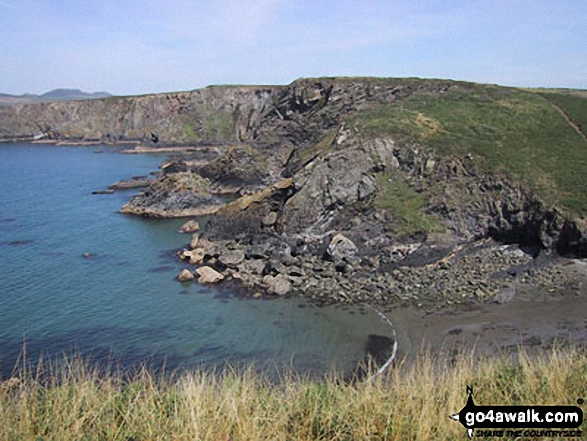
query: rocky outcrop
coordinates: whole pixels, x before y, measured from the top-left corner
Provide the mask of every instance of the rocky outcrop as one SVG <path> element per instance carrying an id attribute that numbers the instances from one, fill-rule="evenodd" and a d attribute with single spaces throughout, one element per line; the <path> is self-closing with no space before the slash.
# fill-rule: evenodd
<path id="1" fill-rule="evenodd" d="M 150 185 L 154 182 L 154 179 L 147 178 L 142 176 L 134 177 L 131 179 L 120 180 L 108 186 L 108 189 L 113 190 L 124 190 L 142 188 L 148 187 Z"/>
<path id="2" fill-rule="evenodd" d="M 224 204 L 218 198 L 208 192 L 210 184 L 208 180 L 192 172 L 180 172 L 162 175 L 152 184 L 142 192 L 138 193 L 121 209 L 121 213 L 140 215 L 144 217 L 163 217 L 167 218 L 200 216 L 213 213 Z"/>
<path id="3" fill-rule="evenodd" d="M 200 226 L 198 222 L 195 220 L 189 220 L 180 227 L 179 232 L 181 233 L 185 233 L 189 234 L 194 233 L 199 230 L 200 230 Z"/>

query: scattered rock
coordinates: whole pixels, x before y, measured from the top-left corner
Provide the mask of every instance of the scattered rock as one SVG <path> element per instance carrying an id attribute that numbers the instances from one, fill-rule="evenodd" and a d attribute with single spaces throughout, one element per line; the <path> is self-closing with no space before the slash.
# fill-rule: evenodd
<path id="1" fill-rule="evenodd" d="M 247 260 L 242 263 L 238 266 L 240 272 L 245 273 L 256 275 L 261 275 L 264 269 L 266 264 L 264 260 L 258 259 L 250 259 L 252 260 Z"/>
<path id="2" fill-rule="evenodd" d="M 224 279 L 224 276 L 212 268 L 204 266 L 197 269 L 196 272 L 199 276 L 198 281 L 201 283 L 216 283 Z"/>
<path id="3" fill-rule="evenodd" d="M 183 250 L 178 256 L 183 260 L 188 260 L 190 264 L 194 265 L 202 263 L 207 252 L 203 249 L 199 248 L 200 249 L 188 250 Z"/>
<path id="4" fill-rule="evenodd" d="M 351 260 L 354 256 L 358 250 L 357 246 L 348 238 L 341 234 L 336 234 L 332 239 L 326 251 L 327 254 L 336 264 Z"/>
<path id="5" fill-rule="evenodd" d="M 262 224 L 267 227 L 273 226 L 276 222 L 277 218 L 277 213 L 275 212 L 269 212 L 262 220 Z"/>
<path id="6" fill-rule="evenodd" d="M 239 264 L 245 259 L 245 254 L 243 250 L 238 249 L 236 250 L 229 250 L 223 251 L 220 255 L 218 259 L 220 262 L 228 267 L 235 268 Z"/>
<path id="7" fill-rule="evenodd" d="M 193 233 L 191 236 L 190 242 L 188 246 L 190 250 L 197 248 L 200 238 L 200 233 Z"/>
<path id="8" fill-rule="evenodd" d="M 263 279 L 263 283 L 267 286 L 267 291 L 271 294 L 280 295 L 284 295 L 288 293 L 291 289 L 291 283 L 287 277 L 283 274 L 279 274 L 275 276 L 270 275 L 266 275 Z"/>
<path id="9" fill-rule="evenodd" d="M 189 270 L 185 269 L 183 270 L 182 270 L 178 276 L 178 280 L 181 282 L 186 282 L 193 281 L 195 277 Z"/>
<path id="10" fill-rule="evenodd" d="M 92 194 L 95 195 L 108 195 L 116 193 L 114 189 L 109 189 L 107 190 L 98 190 L 92 191 Z"/>
<path id="11" fill-rule="evenodd" d="M 196 220 L 191 220 L 183 224 L 179 230 L 180 233 L 185 233 L 190 234 L 195 232 L 199 230 L 200 228 L 199 224 Z"/>

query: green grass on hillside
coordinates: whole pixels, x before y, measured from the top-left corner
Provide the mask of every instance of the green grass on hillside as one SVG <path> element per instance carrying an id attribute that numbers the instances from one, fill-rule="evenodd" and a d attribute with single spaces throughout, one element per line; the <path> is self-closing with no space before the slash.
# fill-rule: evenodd
<path id="1" fill-rule="evenodd" d="M 477 361 L 473 356 L 458 356 L 451 361 L 442 362 L 425 356 L 413 363 L 400 366 L 371 381 L 348 384 L 333 376 L 320 383 L 286 374 L 277 382 L 270 382 L 249 370 L 220 374 L 198 371 L 171 378 L 155 377 L 145 369 L 132 377 L 119 374 L 100 374 L 81 361 L 61 362 L 59 368 L 46 375 L 26 374 L 0 383 L 0 440 L 134 440 L 240 440 L 468 440 L 464 427 L 449 418 L 450 414 L 460 411 L 466 402 L 466 385 L 474 386 L 476 405 L 576 405 L 577 399 L 587 396 L 587 354 L 579 352 L 554 350 L 540 359 L 531 359 L 522 354 L 518 361 L 507 358 L 485 358 Z"/>
<path id="2" fill-rule="evenodd" d="M 541 95 L 560 108 L 561 108 L 571 121 L 577 125 L 583 134 L 587 135 L 587 96 L 581 96 L 569 94 L 557 93 L 542 93 Z"/>
<path id="3" fill-rule="evenodd" d="M 426 201 L 423 195 L 417 193 L 409 187 L 407 183 L 392 174 L 384 173 L 379 173 L 377 177 L 378 190 L 374 203 L 375 208 L 388 210 L 391 210 L 398 219 L 398 233 L 402 235 L 409 235 L 420 232 L 424 232 L 428 233 L 436 231 L 444 231 L 440 220 L 425 213 L 425 209 Z"/>
<path id="4" fill-rule="evenodd" d="M 440 154 L 459 155 L 472 154 L 481 166 L 499 172 L 506 172 L 519 178 L 531 185 L 550 203 L 559 205 L 575 214 L 587 214 L 587 150 L 587 144 L 552 105 L 536 93 L 485 85 L 455 85 L 444 93 L 432 93 L 418 92 L 394 103 L 363 108 L 350 118 L 350 122 L 364 134 L 374 136 L 391 135 L 402 142 L 415 142 L 432 147 Z"/>

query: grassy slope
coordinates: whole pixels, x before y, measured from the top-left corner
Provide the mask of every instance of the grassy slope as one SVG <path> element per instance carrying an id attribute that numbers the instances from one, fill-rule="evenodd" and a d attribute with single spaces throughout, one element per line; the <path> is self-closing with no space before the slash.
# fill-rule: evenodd
<path id="1" fill-rule="evenodd" d="M 392 135 L 402 141 L 419 143 L 433 147 L 439 154 L 460 155 L 471 154 L 484 167 L 516 176 L 531 185 L 550 203 L 559 205 L 574 214 L 587 214 L 587 195 L 584 191 L 587 186 L 587 144 L 550 103 L 537 93 L 494 86 L 463 83 L 455 83 L 446 93 L 434 93 L 418 92 L 392 104 L 365 107 L 352 117 L 350 122 L 364 134 L 373 136 Z M 573 115 L 587 112 L 587 99 L 573 97 Z"/>
<path id="2" fill-rule="evenodd" d="M 565 93 L 541 93 L 541 95 L 560 108 L 567 115 L 570 120 L 578 126 L 582 133 L 587 135 L 587 95 L 582 96 Z"/>
<path id="3" fill-rule="evenodd" d="M 0 439 L 87 440 L 150 440 L 154 439 L 201 440 L 361 440 L 366 439 L 405 440 L 450 440 L 466 438 L 464 428 L 447 416 L 460 410 L 466 402 L 465 386 L 474 386 L 476 404 L 512 404 L 575 405 L 578 398 L 587 396 L 587 357 L 585 353 L 553 351 L 547 356 L 534 361 L 520 355 L 519 364 L 507 359 L 484 359 L 476 362 L 472 357 L 457 357 L 453 362 L 441 363 L 424 356 L 413 365 L 400 367 L 373 381 L 348 385 L 331 379 L 323 383 L 316 383 L 286 375 L 276 384 L 271 384 L 251 372 L 229 373 L 219 376 L 203 372 L 187 373 L 175 379 L 154 378 L 146 370 L 129 379 L 119 375 L 99 375 L 80 362 L 66 363 L 43 384 L 30 375 L 0 385 Z"/>

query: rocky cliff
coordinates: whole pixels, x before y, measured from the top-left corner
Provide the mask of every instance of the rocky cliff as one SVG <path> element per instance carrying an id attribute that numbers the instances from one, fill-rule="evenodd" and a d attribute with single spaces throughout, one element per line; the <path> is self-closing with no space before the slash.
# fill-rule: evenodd
<path id="1" fill-rule="evenodd" d="M 504 298 L 508 285 L 498 274 L 516 274 L 528 270 L 532 257 L 500 245 L 484 245 L 488 239 L 528 247 L 534 256 L 541 250 L 582 257 L 587 256 L 587 195 L 581 190 L 587 186 L 587 146 L 580 126 L 565 114 L 564 102 L 538 93 L 494 86 L 439 80 L 351 78 L 301 79 L 287 86 L 247 87 L 212 87 L 191 92 L 68 103 L 56 103 L 0 108 L 0 137 L 6 139 L 44 138 L 62 140 L 136 141 L 160 145 L 186 144 L 197 148 L 167 169 L 152 185 L 134 197 L 122 211 L 147 216 L 190 216 L 215 212 L 195 252 L 194 264 L 211 266 L 252 289 L 281 294 L 292 290 L 344 301 L 420 301 L 432 287 L 438 301 L 454 302 L 471 295 L 480 298 Z M 574 96 L 572 110 L 587 109 L 587 99 Z M 217 196 L 228 193 L 241 198 L 226 204 Z M 222 147 L 213 158 L 203 152 L 211 147 Z M 547 271 L 545 281 L 557 278 Z"/>

